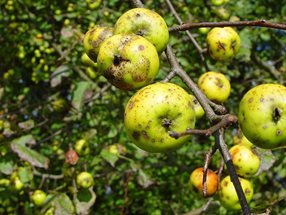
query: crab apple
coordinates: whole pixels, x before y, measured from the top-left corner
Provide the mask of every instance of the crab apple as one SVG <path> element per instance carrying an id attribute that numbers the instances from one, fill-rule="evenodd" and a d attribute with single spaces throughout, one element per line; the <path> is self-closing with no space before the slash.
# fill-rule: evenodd
<path id="1" fill-rule="evenodd" d="M 205 113 L 204 110 L 194 95 L 190 94 L 192 100 L 193 100 L 195 112 L 196 119 L 199 119 L 203 117 Z"/>
<path id="2" fill-rule="evenodd" d="M 111 28 L 109 27 L 96 25 L 96 26 L 91 29 L 88 31 L 86 33 L 84 37 L 83 42 L 84 50 L 90 59 L 95 62 L 97 61 L 97 56 L 101 45 L 104 40 L 112 36 L 113 34 L 113 28 Z"/>
<path id="3" fill-rule="evenodd" d="M 239 36 L 233 28 L 229 27 L 216 27 L 212 29 L 211 29 L 207 35 L 207 39 L 208 51 L 211 57 L 216 60 L 221 61 L 228 61 L 232 59 L 239 50 L 240 46 L 240 38 Z"/>
<path id="4" fill-rule="evenodd" d="M 169 33 L 167 25 L 164 19 L 157 13 L 151 10 L 143 8 L 135 8 L 130 10 L 129 10 L 119 17 L 114 27 L 114 34 L 129 34 L 133 33 L 141 36 L 145 38 L 149 41 L 155 46 L 158 53 L 162 53 L 165 50 L 169 40 Z"/>
<path id="5" fill-rule="evenodd" d="M 239 104 L 238 119 L 241 130 L 248 140 L 258 147 L 266 149 L 272 149 L 284 146 L 286 145 L 286 87 L 282 85 L 276 84 L 261 84 L 251 89 L 244 95 Z"/>
<path id="6" fill-rule="evenodd" d="M 85 188 L 89 188 L 93 186 L 94 184 L 94 180 L 92 175 L 90 174 L 92 173 L 86 172 L 82 172 L 78 174 L 76 178 L 76 182 L 79 187 Z"/>
<path id="7" fill-rule="evenodd" d="M 237 210 L 241 209 L 241 207 L 235 188 L 231 180 L 230 176 L 226 176 L 221 182 L 221 184 L 219 192 L 219 199 L 221 203 L 224 207 L 228 209 Z M 253 188 L 252 184 L 249 180 L 242 178 L 239 177 L 239 180 L 242 187 L 242 189 L 246 198 L 247 202 L 250 202 L 253 196 Z"/>
<path id="8" fill-rule="evenodd" d="M 238 144 L 234 146 L 229 150 L 229 151 L 232 158 L 232 161 L 238 175 L 242 176 L 243 177 L 248 178 L 256 174 L 259 169 L 260 165 L 260 159 L 259 157 L 251 147 L 242 144 Z"/>
<path id="9" fill-rule="evenodd" d="M 146 86 L 135 93 L 129 100 L 125 108 L 124 121 L 125 128 L 128 136 L 139 148 L 149 152 L 163 152 L 175 150 L 184 144 L 190 137 L 184 136 L 176 139 L 168 135 L 170 131 L 182 132 L 189 128 L 194 128 L 195 124 L 195 113 L 193 101 L 188 93 L 184 89 L 177 85 L 172 83 L 161 83 L 157 83 Z"/>
<path id="10" fill-rule="evenodd" d="M 210 71 L 205 73 L 200 76 L 198 82 L 198 86 L 209 99 L 215 102 L 222 103 L 227 100 L 230 94 L 231 86 L 229 81 L 227 77 L 223 74 L 218 72 Z"/>
<path id="11" fill-rule="evenodd" d="M 217 190 L 218 186 L 218 177 L 216 173 L 209 169 L 207 170 L 206 181 L 206 192 L 207 196 L 211 196 L 215 194 Z M 203 189 L 203 169 L 204 168 L 200 167 L 196 169 L 191 173 L 189 181 L 190 186 L 194 186 L 196 189 L 202 193 Z"/>
<path id="12" fill-rule="evenodd" d="M 159 57 L 155 47 L 147 40 L 140 36 L 133 34 L 127 35 L 117 34 L 107 39 L 103 42 L 99 51 L 97 60 L 98 68 L 98 72 L 102 74 L 109 82 L 115 86 L 120 89 L 126 90 L 130 90 L 142 87 L 151 83 L 156 76 L 159 70 Z"/>
<path id="13" fill-rule="evenodd" d="M 42 206 L 44 203 L 47 197 L 46 193 L 42 190 L 36 190 L 31 194 L 30 198 L 33 203 L 37 206 Z"/>

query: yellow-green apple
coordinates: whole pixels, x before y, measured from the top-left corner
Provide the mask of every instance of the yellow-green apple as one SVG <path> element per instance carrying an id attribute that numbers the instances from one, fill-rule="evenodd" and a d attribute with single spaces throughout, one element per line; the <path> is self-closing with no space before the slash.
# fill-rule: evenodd
<path id="1" fill-rule="evenodd" d="M 237 210 L 241 209 L 241 207 L 235 188 L 230 178 L 230 176 L 226 176 L 221 182 L 220 186 L 219 195 L 219 199 L 221 203 L 224 207 L 228 209 Z M 239 180 L 243 191 L 246 198 L 247 202 L 250 202 L 253 196 L 253 188 L 252 184 L 249 180 L 239 177 Z"/>
<path id="2" fill-rule="evenodd" d="M 37 206 L 42 206 L 44 203 L 47 197 L 46 193 L 42 190 L 35 190 L 30 196 L 31 201 Z"/>
<path id="3" fill-rule="evenodd" d="M 94 184 L 94 180 L 92 175 L 91 174 L 91 173 L 84 171 L 86 172 L 82 172 L 77 175 L 76 180 L 77 186 L 83 188 L 87 189 L 88 188 L 92 187 Z"/>
<path id="4" fill-rule="evenodd" d="M 197 119 L 203 118 L 201 117 L 204 116 L 205 113 L 202 107 L 194 95 L 190 94 L 191 97 L 193 101 L 194 105 L 195 112 L 196 118 Z"/>
<path id="5" fill-rule="evenodd" d="M 200 76 L 198 82 L 198 86 L 209 99 L 215 102 L 221 103 L 227 100 L 230 94 L 231 86 L 229 81 L 227 77 L 223 74 L 218 72 L 210 71 L 205 73 Z"/>
<path id="6" fill-rule="evenodd" d="M 104 40 L 112 36 L 113 34 L 113 28 L 112 28 L 105 26 L 101 26 L 97 25 L 85 33 L 84 39 L 83 42 L 84 50 L 90 59 L 95 62 L 97 61 L 97 56 L 101 45 Z"/>
<path id="7" fill-rule="evenodd" d="M 182 132 L 189 128 L 194 128 L 195 124 L 195 113 L 193 101 L 188 93 L 184 89 L 177 85 L 172 83 L 161 83 L 159 82 L 154 84 L 149 85 L 142 88 L 133 95 L 128 102 L 125 108 L 124 121 L 125 128 L 129 138 L 140 148 L 149 152 L 164 152 L 174 150 L 178 148 L 188 141 L 189 137 L 185 136 L 175 139 L 169 135 L 169 131 Z"/>
<path id="8" fill-rule="evenodd" d="M 240 127 L 243 133 L 250 142 L 259 147 L 267 149 L 271 149 L 281 147 L 286 145 L 286 87 L 282 85 L 276 84 L 261 84 L 249 90 L 243 97 L 240 102 L 239 106 L 238 119 Z"/>
<path id="9" fill-rule="evenodd" d="M 120 89 L 126 90 L 130 90 L 142 87 L 151 83 L 156 76 L 158 72 L 159 68 L 159 57 L 155 47 L 147 40 L 140 36 L 134 34 L 126 35 L 121 34 L 117 34 L 105 40 L 102 44 L 98 54 L 97 62 L 98 68 L 98 72 L 105 76 L 109 82 Z"/>
<path id="10" fill-rule="evenodd" d="M 114 34 L 128 34 L 133 33 L 142 36 L 152 43 L 156 48 L 159 53 L 163 52 L 168 44 L 169 38 L 169 33 L 168 28 L 164 19 L 157 13 L 151 10 L 143 8 L 135 8 L 130 10 L 129 10 L 120 16 L 116 23 L 114 27 Z"/>
<path id="11" fill-rule="evenodd" d="M 238 175 L 242 177 L 248 178 L 256 174 L 259 169 L 260 165 L 260 158 L 252 148 L 248 146 L 241 144 L 237 144 L 232 147 L 229 151 L 232 158 L 232 161 Z"/>
<path id="12" fill-rule="evenodd" d="M 211 57 L 216 60 L 223 61 L 227 61 L 232 59 L 238 51 L 240 47 L 240 38 L 236 31 L 233 28 L 229 27 L 215 27 L 208 32 L 207 39 L 208 51 Z"/>

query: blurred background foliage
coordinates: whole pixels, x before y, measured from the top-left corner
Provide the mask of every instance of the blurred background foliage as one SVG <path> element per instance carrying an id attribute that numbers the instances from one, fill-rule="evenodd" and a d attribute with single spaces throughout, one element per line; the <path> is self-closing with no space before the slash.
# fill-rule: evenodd
<path id="1" fill-rule="evenodd" d="M 123 124 L 123 113 L 126 102 L 134 92 L 124 92 L 110 86 L 105 79 L 96 73 L 96 67 L 84 63 L 82 59 L 83 52 L 82 37 L 87 30 L 98 24 L 112 26 L 123 12 L 133 7 L 129 1 L 109 0 L 60 1 L 28 0 L 0 0 L 0 159 L 0 214 L 72 214 L 76 211 L 88 211 L 92 214 L 150 214 L 154 215 L 167 214 L 240 214 L 240 212 L 231 212 L 220 206 L 217 196 L 207 199 L 189 188 L 188 182 L 191 171 L 204 164 L 205 153 L 210 150 L 214 142 L 214 137 L 192 136 L 189 142 L 177 151 L 164 154 L 149 154 L 138 149 L 127 139 Z M 207 56 L 206 60 L 211 70 L 223 72 L 230 78 L 232 87 L 231 96 L 225 105 L 231 113 L 237 114 L 238 103 L 242 96 L 249 88 L 262 83 L 284 83 L 286 66 L 285 48 L 286 40 L 285 31 L 256 27 L 237 27 L 242 43 L 240 53 L 229 63 L 215 62 Z M 286 0 L 277 2 L 269 0 L 254 1 L 228 0 L 221 6 L 213 6 L 209 0 L 180 0 L 172 2 L 184 22 L 253 20 L 262 19 L 275 22 L 285 22 L 286 12 Z M 270 165 L 270 169 L 251 179 L 255 186 L 255 195 L 250 205 L 254 212 L 264 212 L 271 209 L 272 214 L 286 214 L 286 166 L 285 149 L 278 149 L 265 159 L 265 163 Z M 196 49 L 183 31 L 171 34 L 170 42 L 180 63 L 194 81 L 206 71 Z M 169 27 L 177 23 L 164 0 L 153 1 L 145 0 L 146 7 L 154 10 L 163 16 Z M 77 190 L 74 182 L 77 173 L 88 170 L 95 178 L 95 186 L 89 190 Z M 30 200 L 29 196 L 35 189 L 43 189 L 48 195 L 48 201 L 41 207 L 35 206 Z M 79 160 L 76 165 L 70 165 L 66 162 L 65 153 L 70 149 L 76 149 L 79 154 Z M 202 48 L 206 49 L 206 34 L 194 28 L 191 32 Z M 166 57 L 162 54 L 160 72 L 156 80 L 162 80 L 170 69 Z M 227 130 L 226 141 L 229 146 L 234 144 L 233 140 L 238 128 L 234 126 Z M 212 160 L 210 168 L 217 171 L 220 161 L 220 156 L 217 152 Z M 203 118 L 197 122 L 197 128 L 206 128 L 210 124 Z M 23 183 L 23 187 L 16 186 L 15 176 Z M 171 81 L 185 87 L 177 77 Z M 96 201 L 91 197 L 96 193 Z"/>

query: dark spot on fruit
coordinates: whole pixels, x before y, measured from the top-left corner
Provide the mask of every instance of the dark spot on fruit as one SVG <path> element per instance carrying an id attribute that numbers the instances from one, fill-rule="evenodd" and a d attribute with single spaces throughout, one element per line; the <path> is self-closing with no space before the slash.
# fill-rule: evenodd
<path id="1" fill-rule="evenodd" d="M 145 140 L 149 140 L 149 137 L 146 131 L 143 130 L 142 133 L 142 135 Z"/>
<path id="2" fill-rule="evenodd" d="M 231 46 L 230 46 L 233 51 L 235 51 L 235 49 L 237 41 L 236 40 L 232 40 L 234 41 L 231 41 Z"/>
<path id="3" fill-rule="evenodd" d="M 225 198 L 228 199 L 230 199 L 230 196 L 227 195 Z"/>
<path id="4" fill-rule="evenodd" d="M 131 110 L 133 108 L 134 104 L 134 102 L 132 100 L 129 104 L 128 109 Z"/>
<path id="5" fill-rule="evenodd" d="M 140 17 L 142 15 L 140 13 L 136 13 L 136 17 Z"/>
<path id="6" fill-rule="evenodd" d="M 138 131 L 134 131 L 132 134 L 132 137 L 136 140 L 138 140 L 140 136 L 140 133 Z"/>
<path id="7" fill-rule="evenodd" d="M 226 180 L 223 185 L 223 186 L 227 187 L 228 186 L 228 182 Z"/>
<path id="8" fill-rule="evenodd" d="M 254 99 L 252 98 L 254 97 L 252 97 L 248 99 L 248 103 L 252 103 Z"/>
<path id="9" fill-rule="evenodd" d="M 218 49 L 220 50 L 221 49 L 225 51 L 225 44 L 219 41 L 218 40 L 217 45 Z"/>
<path id="10" fill-rule="evenodd" d="M 263 129 L 267 129 L 268 126 L 267 125 L 263 125 Z"/>
<path id="11" fill-rule="evenodd" d="M 216 84 L 219 88 L 223 88 L 223 84 L 221 80 L 221 78 L 220 80 L 217 76 L 216 78 L 215 76 Z"/>
<path id="12" fill-rule="evenodd" d="M 252 192 L 247 188 L 245 190 L 245 194 L 248 195 Z"/>
<path id="13" fill-rule="evenodd" d="M 280 110 L 278 108 L 274 108 L 274 110 L 272 112 L 272 117 L 274 122 L 277 123 L 281 117 Z"/>
<path id="14" fill-rule="evenodd" d="M 139 50 L 142 51 L 144 50 L 144 46 L 143 45 L 139 45 Z"/>
<path id="15" fill-rule="evenodd" d="M 264 102 L 264 98 L 262 96 L 260 99 L 260 102 Z"/>
<path id="16" fill-rule="evenodd" d="M 276 131 L 276 135 L 278 136 L 282 135 L 282 131 L 278 129 Z"/>

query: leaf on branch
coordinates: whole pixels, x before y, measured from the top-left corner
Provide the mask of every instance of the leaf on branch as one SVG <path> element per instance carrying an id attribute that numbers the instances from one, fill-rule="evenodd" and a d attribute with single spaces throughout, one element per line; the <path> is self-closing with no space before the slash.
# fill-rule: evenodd
<path id="1" fill-rule="evenodd" d="M 82 81 L 77 83 L 75 91 L 73 93 L 72 105 L 76 110 L 80 111 L 83 106 L 84 102 L 91 97 L 90 92 L 90 85 L 89 83 L 85 81 Z"/>
<path id="2" fill-rule="evenodd" d="M 140 169 L 138 173 L 137 180 L 137 181 L 143 188 L 147 188 L 153 184 L 154 184 L 154 182 L 144 171 Z"/>
<path id="3" fill-rule="evenodd" d="M 49 164 L 49 159 L 36 151 L 31 149 L 30 148 L 26 146 L 26 144 L 32 141 L 35 141 L 32 135 L 26 135 L 19 138 L 15 139 L 11 142 L 11 148 L 21 159 L 26 161 L 30 163 L 33 166 L 47 169 Z"/>
<path id="4" fill-rule="evenodd" d="M 275 157 L 272 152 L 271 150 L 263 149 L 259 148 L 255 148 L 255 152 L 259 155 L 261 161 L 259 171 L 255 174 L 258 175 L 263 171 L 266 171 L 270 169 L 273 165 L 275 161 Z"/>
<path id="5" fill-rule="evenodd" d="M 103 149 L 100 154 L 105 161 L 107 161 L 113 168 L 115 165 L 115 164 L 119 158 L 116 154 L 110 152 L 106 149 Z"/>
<path id="6" fill-rule="evenodd" d="M 32 129 L 34 126 L 35 125 L 34 120 L 29 120 L 22 122 L 18 123 L 19 128 L 23 130 L 23 131 L 27 131 Z"/>
<path id="7" fill-rule="evenodd" d="M 251 39 L 252 35 L 252 33 L 249 29 L 245 28 L 246 29 L 241 30 L 239 34 L 241 41 L 241 46 L 239 52 L 237 54 L 236 58 L 240 59 L 240 60 L 249 62 L 251 59 L 251 55 L 252 43 Z"/>
<path id="8" fill-rule="evenodd" d="M 65 65 L 60 65 L 60 66 L 56 68 L 56 70 L 52 73 L 50 83 L 51 87 L 55 87 L 61 84 L 62 80 L 64 77 L 68 77 L 71 73 L 71 70 L 69 66 Z"/>
<path id="9" fill-rule="evenodd" d="M 0 157 L 0 172 L 4 174 L 8 175 L 12 174 L 13 170 L 14 163 L 13 160 L 6 157 Z"/>
<path id="10" fill-rule="evenodd" d="M 55 199 L 54 200 L 54 215 L 69 215 L 74 214 L 74 207 L 71 200 L 70 199 L 65 193 L 60 193 L 62 194 L 57 195 Z"/>

